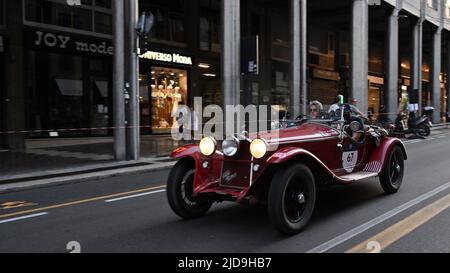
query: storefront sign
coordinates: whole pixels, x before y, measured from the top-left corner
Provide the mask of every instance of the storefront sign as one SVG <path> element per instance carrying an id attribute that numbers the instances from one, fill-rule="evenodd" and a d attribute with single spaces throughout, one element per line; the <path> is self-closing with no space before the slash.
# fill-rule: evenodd
<path id="1" fill-rule="evenodd" d="M 335 81 L 341 80 L 340 79 L 339 73 L 331 71 L 316 69 L 314 69 L 313 72 L 313 77 L 323 79 Z"/>
<path id="2" fill-rule="evenodd" d="M 191 57 L 185 56 L 175 53 L 167 53 L 152 51 L 147 51 L 146 53 L 142 54 L 139 56 L 140 58 L 155 61 L 166 63 L 177 64 L 188 65 L 192 66 L 193 62 Z"/>
<path id="3" fill-rule="evenodd" d="M 26 33 L 27 46 L 28 45 L 33 48 L 46 49 L 51 49 L 55 51 L 60 51 L 72 53 L 77 53 L 101 55 L 108 56 L 113 55 L 113 47 L 110 41 L 106 41 L 94 40 L 86 37 L 76 36 L 69 34 L 65 33 L 49 32 L 41 30 L 29 30 Z"/>

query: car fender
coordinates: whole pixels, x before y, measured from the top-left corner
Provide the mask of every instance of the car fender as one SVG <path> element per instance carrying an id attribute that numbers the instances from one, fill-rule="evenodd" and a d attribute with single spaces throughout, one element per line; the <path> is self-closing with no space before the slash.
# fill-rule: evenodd
<path id="1" fill-rule="evenodd" d="M 313 160 L 318 164 L 330 175 L 334 178 L 338 178 L 338 176 L 331 171 L 320 159 L 313 154 L 307 150 L 301 148 L 295 147 L 287 147 L 281 149 L 276 152 L 267 160 L 267 164 L 270 165 L 274 165 L 286 163 L 298 156 L 305 156 Z"/>
<path id="2" fill-rule="evenodd" d="M 171 153 L 171 158 L 177 160 L 185 158 L 190 157 L 197 161 L 198 160 L 200 160 L 201 154 L 200 156 L 200 151 L 199 146 L 195 144 L 190 144 L 192 145 L 183 146 L 178 148 Z"/>
<path id="3" fill-rule="evenodd" d="M 395 146 L 399 146 L 401 148 L 405 161 L 408 158 L 406 148 L 404 144 L 399 139 L 395 138 L 385 138 L 381 143 L 379 147 L 373 151 L 368 162 L 368 166 L 370 165 L 374 166 L 374 169 L 366 169 L 369 171 L 380 173 L 381 173 L 385 166 L 388 159 L 390 153 Z M 379 164 L 371 164 L 374 163 L 374 162 Z"/>
<path id="4" fill-rule="evenodd" d="M 192 145 L 183 146 L 178 148 L 172 152 L 171 157 L 176 160 L 192 159 L 194 161 L 196 172 L 194 182 L 194 196 L 203 189 L 211 184 L 215 184 L 220 177 L 221 168 L 222 166 L 223 156 L 221 153 L 217 152 L 213 155 L 209 157 L 206 157 L 201 154 L 198 144 L 190 144 Z M 206 168 L 202 165 L 208 162 L 208 166 Z"/>

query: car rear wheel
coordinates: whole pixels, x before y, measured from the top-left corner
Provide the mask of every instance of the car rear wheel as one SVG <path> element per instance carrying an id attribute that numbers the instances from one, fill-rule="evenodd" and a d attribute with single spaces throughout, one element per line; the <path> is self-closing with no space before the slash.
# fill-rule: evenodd
<path id="1" fill-rule="evenodd" d="M 380 176 L 380 180 L 382 188 L 386 193 L 391 194 L 398 192 L 401 186 L 403 180 L 404 174 L 404 158 L 402 150 L 397 146 L 395 146 L 388 157 L 388 161 L 385 166 Z"/>
<path id="2" fill-rule="evenodd" d="M 205 215 L 212 205 L 213 201 L 204 200 L 197 198 L 193 198 L 195 171 L 194 164 L 188 160 L 182 160 L 177 163 L 171 171 L 167 183 L 167 196 L 169 204 L 173 211 L 179 216 L 185 219 L 194 219 Z"/>
<path id="3" fill-rule="evenodd" d="M 298 233 L 304 229 L 312 216 L 315 204 L 316 194 L 316 189 L 313 175 L 309 168 L 303 164 L 294 164 L 286 169 L 282 169 L 275 174 L 270 187 L 268 202 L 268 213 L 271 221 L 275 228 L 285 235 L 293 235 Z"/>

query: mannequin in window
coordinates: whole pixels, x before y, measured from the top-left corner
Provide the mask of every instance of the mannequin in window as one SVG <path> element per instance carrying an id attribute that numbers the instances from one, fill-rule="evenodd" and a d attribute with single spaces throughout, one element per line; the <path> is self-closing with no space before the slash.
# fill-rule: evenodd
<path id="1" fill-rule="evenodd" d="M 182 102 L 182 95 L 180 92 L 180 87 L 176 86 L 178 87 L 175 87 L 173 92 L 171 95 L 172 100 L 173 104 L 172 112 L 172 116 L 177 116 L 176 115 L 176 112 L 177 114 L 179 104 Z M 174 117 L 174 125 L 176 121 L 176 118 Z"/>
<path id="2" fill-rule="evenodd" d="M 167 96 L 168 95 L 164 93 L 164 87 L 163 85 L 159 85 L 158 87 L 158 91 L 156 92 L 154 97 L 156 100 L 156 107 L 161 108 L 165 108 L 165 100 Z M 152 96 L 153 98 L 153 93 Z"/>

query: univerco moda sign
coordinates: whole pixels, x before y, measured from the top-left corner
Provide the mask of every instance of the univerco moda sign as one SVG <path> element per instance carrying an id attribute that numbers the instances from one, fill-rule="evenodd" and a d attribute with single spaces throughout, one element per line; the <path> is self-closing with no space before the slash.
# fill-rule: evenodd
<path id="1" fill-rule="evenodd" d="M 67 33 L 49 32 L 38 30 L 27 30 L 26 35 L 27 45 L 32 48 L 39 49 L 44 49 L 59 52 L 74 53 L 94 55 L 101 55 L 108 56 L 113 55 L 114 50 L 111 41 L 96 40 L 74 35 L 68 35 Z"/>
<path id="2" fill-rule="evenodd" d="M 155 61 L 174 64 L 190 65 L 194 65 L 191 57 L 185 56 L 175 53 L 165 53 L 153 51 L 147 51 L 146 53 L 142 54 L 139 56 L 140 58 Z"/>

